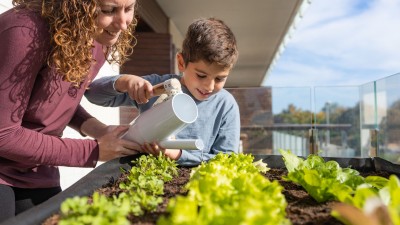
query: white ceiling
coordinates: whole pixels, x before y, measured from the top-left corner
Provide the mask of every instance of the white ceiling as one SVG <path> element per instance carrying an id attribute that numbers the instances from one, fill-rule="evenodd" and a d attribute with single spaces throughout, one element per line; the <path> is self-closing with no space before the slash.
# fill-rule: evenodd
<path id="1" fill-rule="evenodd" d="M 182 34 L 186 34 L 186 29 L 193 20 L 202 17 L 216 17 L 225 21 L 235 34 L 238 43 L 239 53 L 239 59 L 236 65 L 228 79 L 226 87 L 254 87 L 261 86 L 271 64 L 278 54 L 277 53 L 287 33 L 292 27 L 293 22 L 301 8 L 304 0 L 251 0 L 247 1 L 239 0 L 156 0 L 166 14 L 177 27 Z"/>

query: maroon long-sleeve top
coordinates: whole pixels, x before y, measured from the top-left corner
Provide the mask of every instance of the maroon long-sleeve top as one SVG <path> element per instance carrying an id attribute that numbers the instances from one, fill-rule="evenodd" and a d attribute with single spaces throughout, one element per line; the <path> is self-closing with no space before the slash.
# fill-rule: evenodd
<path id="1" fill-rule="evenodd" d="M 78 88 L 63 80 L 61 76 L 46 64 L 50 49 L 50 37 L 48 24 L 37 14 L 24 9 L 15 10 L 11 9 L 0 15 L 0 184 L 4 184 L 24 188 L 38 188 L 60 186 L 58 166 L 95 167 L 98 157 L 98 145 L 95 140 L 87 139 L 75 139 L 61 138 L 63 130 L 68 125 L 78 130 L 83 122 L 91 117 L 80 105 L 80 101 L 89 83 L 97 74 L 105 60 L 101 45 L 96 42 L 93 51 L 93 56 L 96 62 L 92 66 L 87 78 Z"/>

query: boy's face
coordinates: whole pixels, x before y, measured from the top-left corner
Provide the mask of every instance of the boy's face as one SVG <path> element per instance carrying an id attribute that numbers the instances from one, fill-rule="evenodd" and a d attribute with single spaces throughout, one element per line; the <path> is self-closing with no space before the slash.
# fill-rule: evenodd
<path id="1" fill-rule="evenodd" d="M 190 61 L 186 67 L 181 54 L 177 55 L 178 66 L 179 72 L 183 73 L 182 80 L 182 84 L 186 86 L 186 87 L 195 98 L 200 101 L 206 100 L 207 98 L 221 90 L 225 84 L 231 68 L 224 68 L 214 63 L 213 64 L 209 64 L 202 60 L 192 63 Z"/>

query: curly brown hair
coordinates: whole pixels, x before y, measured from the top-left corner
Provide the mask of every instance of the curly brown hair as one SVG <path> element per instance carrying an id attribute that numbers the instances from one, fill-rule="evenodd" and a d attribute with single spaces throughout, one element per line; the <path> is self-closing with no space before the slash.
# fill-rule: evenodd
<path id="1" fill-rule="evenodd" d="M 236 38 L 231 30 L 222 20 L 215 18 L 201 18 L 196 20 L 189 26 L 184 40 L 182 46 L 182 55 L 186 66 L 190 62 L 195 62 L 202 60 L 211 64 L 215 63 L 225 68 L 232 68 L 237 60 L 239 55 L 236 42 Z"/>
<path id="2" fill-rule="evenodd" d="M 50 27 L 51 41 L 51 52 L 48 58 L 48 64 L 56 69 L 58 73 L 63 74 L 63 79 L 77 86 L 86 78 L 92 62 L 94 60 L 92 55 L 93 43 L 93 38 L 97 28 L 95 21 L 97 17 L 99 8 L 99 4 L 98 0 L 12 0 L 14 6 L 18 5 L 39 12 L 48 22 Z M 112 46 L 103 50 L 108 62 L 122 65 L 132 53 L 136 40 L 133 34 L 135 28 L 137 24 L 137 20 L 136 19 L 129 25 L 127 30 L 122 31 L 116 43 Z"/>

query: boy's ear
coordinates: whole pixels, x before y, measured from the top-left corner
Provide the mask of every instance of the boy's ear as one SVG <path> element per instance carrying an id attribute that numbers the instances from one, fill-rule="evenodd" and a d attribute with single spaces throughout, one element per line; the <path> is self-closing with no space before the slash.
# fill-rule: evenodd
<path id="1" fill-rule="evenodd" d="M 183 57 L 181 53 L 177 53 L 176 57 L 177 61 L 178 68 L 180 72 L 183 72 L 185 69 L 185 63 Z"/>

